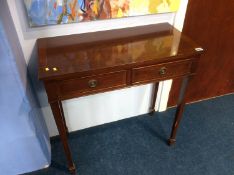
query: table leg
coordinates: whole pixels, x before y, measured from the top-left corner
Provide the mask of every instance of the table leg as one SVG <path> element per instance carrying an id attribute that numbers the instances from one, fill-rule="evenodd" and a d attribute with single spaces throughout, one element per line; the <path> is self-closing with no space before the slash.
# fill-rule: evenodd
<path id="1" fill-rule="evenodd" d="M 149 114 L 152 115 L 154 114 L 155 110 L 155 106 L 157 95 L 158 90 L 159 82 L 155 82 L 157 83 L 154 83 L 153 88 L 153 94 L 151 103 L 150 110 Z"/>
<path id="2" fill-rule="evenodd" d="M 72 160 L 71 152 L 69 147 L 68 142 L 67 136 L 66 129 L 63 118 L 60 108 L 60 102 L 58 101 L 54 102 L 51 102 L 50 104 L 55 120 L 59 133 L 63 146 L 67 160 L 68 164 L 69 171 L 72 173 L 75 173 L 75 166 Z"/>
<path id="3" fill-rule="evenodd" d="M 189 77 L 188 76 L 184 78 L 180 89 L 179 99 L 178 100 L 176 112 L 172 128 L 171 135 L 168 141 L 168 144 L 171 145 L 175 143 L 176 141 L 176 136 L 177 130 L 179 126 L 180 122 L 182 118 L 183 113 L 185 104 L 185 95 L 189 80 Z"/>
<path id="4" fill-rule="evenodd" d="M 60 110 L 63 120 L 64 125 L 65 125 L 67 135 L 69 133 L 66 123 L 66 122 L 63 109 L 62 103 L 63 102 L 59 101 L 59 106 Z"/>

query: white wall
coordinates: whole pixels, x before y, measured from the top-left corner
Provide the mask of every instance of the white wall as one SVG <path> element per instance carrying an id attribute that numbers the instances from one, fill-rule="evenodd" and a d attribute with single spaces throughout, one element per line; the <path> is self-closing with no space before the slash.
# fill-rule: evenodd
<path id="1" fill-rule="evenodd" d="M 126 89 L 109 92 L 65 101 L 63 103 L 67 124 L 70 131 L 73 131 L 98 125 L 142 114 L 147 113 L 149 109 L 150 100 L 150 96 L 152 89 L 152 85 L 145 85 L 143 86 L 135 87 Z M 29 28 L 27 23 L 23 6 L 19 0 L 7 0 L 9 7 L 24 54 L 26 62 L 29 64 L 31 62 L 35 63 L 37 58 L 36 49 L 36 39 L 38 38 L 72 34 L 79 33 L 84 33 L 121 28 L 166 22 L 168 22 L 181 30 L 183 26 L 184 17 L 188 0 L 182 0 L 180 9 L 177 13 L 173 13 L 154 15 L 107 20 L 103 20 L 91 22 L 51 26 L 36 28 Z M 36 64 L 33 64 L 31 71 L 34 83 L 42 108 L 43 113 L 51 136 L 57 135 L 57 129 L 49 106 L 46 100 L 46 95 L 43 88 L 36 78 Z M 167 82 L 161 83 L 159 89 L 156 109 L 161 111 L 166 109 L 169 92 L 172 80 Z"/>

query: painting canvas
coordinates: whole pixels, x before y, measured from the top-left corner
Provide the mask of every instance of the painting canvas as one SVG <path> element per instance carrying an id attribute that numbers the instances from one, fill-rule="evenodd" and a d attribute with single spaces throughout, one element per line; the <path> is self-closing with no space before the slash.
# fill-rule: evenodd
<path id="1" fill-rule="evenodd" d="M 108 19 L 125 17 L 151 14 L 162 13 L 174 12 L 178 10 L 180 2 L 180 0 L 24 0 L 24 2 L 27 12 L 30 26 L 39 26 L 55 24 L 63 24 L 76 22 L 89 21 L 103 19 Z"/>

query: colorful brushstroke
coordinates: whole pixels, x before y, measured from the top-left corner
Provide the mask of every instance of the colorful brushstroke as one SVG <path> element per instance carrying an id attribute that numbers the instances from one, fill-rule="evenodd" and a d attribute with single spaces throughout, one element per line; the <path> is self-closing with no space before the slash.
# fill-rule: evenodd
<path id="1" fill-rule="evenodd" d="M 162 13 L 174 12 L 178 10 L 180 2 L 180 0 L 24 0 L 30 22 L 30 26 L 38 26 L 54 24 L 63 24 L 76 22 L 89 21 L 103 19 L 108 19 L 125 17 L 132 16 Z"/>

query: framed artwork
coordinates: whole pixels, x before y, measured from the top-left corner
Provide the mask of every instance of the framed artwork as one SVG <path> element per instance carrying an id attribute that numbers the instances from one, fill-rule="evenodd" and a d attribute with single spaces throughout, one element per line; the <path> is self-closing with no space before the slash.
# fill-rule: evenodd
<path id="1" fill-rule="evenodd" d="M 31 27 L 42 26 L 47 25 L 72 23 L 77 22 L 90 21 L 104 19 L 120 18 L 125 17 L 143 15 L 162 13 L 174 12 L 178 10 L 180 4 L 180 0 L 24 0 L 24 2 L 28 16 L 29 23 Z"/>

